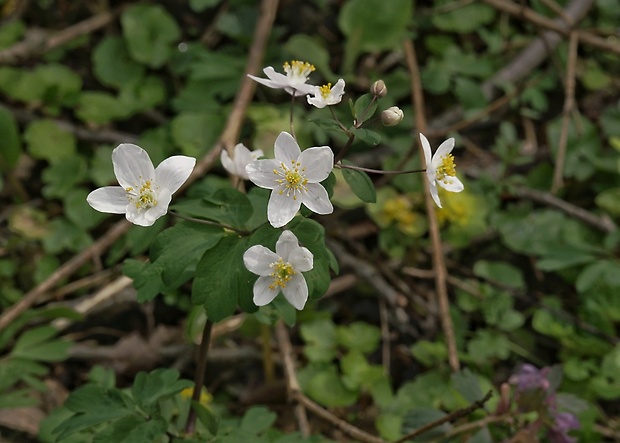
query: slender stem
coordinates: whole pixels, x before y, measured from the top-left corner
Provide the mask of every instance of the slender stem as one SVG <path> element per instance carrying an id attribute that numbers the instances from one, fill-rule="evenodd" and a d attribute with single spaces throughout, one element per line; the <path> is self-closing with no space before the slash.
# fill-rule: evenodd
<path id="1" fill-rule="evenodd" d="M 371 100 L 371 101 L 363 111 L 359 119 L 357 117 L 354 123 L 354 128 L 358 128 L 362 127 L 365 122 L 365 117 L 369 110 L 375 102 L 377 98 L 374 94 Z"/>
<path id="2" fill-rule="evenodd" d="M 250 232 L 237 229 L 227 225 L 209 220 L 196 218 L 182 215 L 172 211 L 169 211 L 170 214 L 174 216 L 184 220 L 207 225 L 219 227 L 233 231 L 238 233 L 242 235 L 249 235 Z"/>
<path id="3" fill-rule="evenodd" d="M 342 130 L 346 133 L 348 133 L 349 132 L 347 128 L 341 123 L 335 114 L 335 113 L 332 106 L 330 106 L 328 107 L 334 119 L 338 124 Z"/>
<path id="4" fill-rule="evenodd" d="M 296 139 L 296 137 L 294 129 L 294 106 L 295 96 L 294 91 L 292 95 L 291 93 L 291 98 L 290 117 L 290 128 L 292 136 Z"/>
<path id="5" fill-rule="evenodd" d="M 347 142 L 347 143 L 337 155 L 334 160 L 334 164 L 338 164 L 344 157 L 350 148 L 355 138 L 355 134 L 349 133 L 349 138 Z"/>
<path id="6" fill-rule="evenodd" d="M 198 359 L 195 376 L 195 385 L 191 401 L 200 402 L 200 398 L 206 370 L 207 357 L 209 348 L 212 328 L 214 323 L 207 318 L 203 332 L 202 339 L 200 345 Z M 185 428 L 185 433 L 189 435 L 194 433 L 196 421 L 196 413 L 192 406 L 190 410 Z"/>
<path id="7" fill-rule="evenodd" d="M 351 165 L 340 163 L 334 166 L 343 169 L 349 169 L 361 171 L 378 174 L 398 174 L 419 173 L 426 172 L 426 169 L 407 170 L 403 171 L 395 170 L 380 170 Z"/>
<path id="8" fill-rule="evenodd" d="M 265 381 L 268 384 L 272 383 L 275 379 L 275 369 L 271 343 L 272 335 L 271 325 L 262 324 L 260 325 L 261 335 L 261 339 L 263 362 L 263 367 L 264 371 Z"/>

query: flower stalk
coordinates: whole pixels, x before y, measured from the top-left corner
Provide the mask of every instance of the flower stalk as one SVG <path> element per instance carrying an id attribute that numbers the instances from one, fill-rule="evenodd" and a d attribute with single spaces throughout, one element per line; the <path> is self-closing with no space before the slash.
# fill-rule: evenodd
<path id="1" fill-rule="evenodd" d="M 208 352 L 210 345 L 211 334 L 214 323 L 207 318 L 203 331 L 202 338 L 199 349 L 199 353 L 195 375 L 195 384 L 192 396 L 192 402 L 200 402 L 200 398 L 205 375 Z M 195 430 L 197 415 L 192 405 L 189 412 L 185 428 L 185 433 L 189 435 L 193 434 Z"/>

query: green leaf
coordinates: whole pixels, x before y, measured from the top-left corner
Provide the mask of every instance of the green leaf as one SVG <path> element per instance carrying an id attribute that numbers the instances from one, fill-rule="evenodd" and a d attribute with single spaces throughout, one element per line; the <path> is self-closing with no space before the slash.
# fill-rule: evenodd
<path id="1" fill-rule="evenodd" d="M 574 334 L 574 326 L 568 321 L 563 319 L 560 301 L 546 296 L 545 301 L 545 308 L 536 309 L 532 319 L 532 327 L 538 332 L 542 334 L 560 339 L 568 337 Z"/>
<path id="2" fill-rule="evenodd" d="M 463 108 L 467 110 L 474 109 L 481 109 L 485 107 L 487 103 L 487 101 L 478 82 L 476 82 L 470 79 L 462 77 L 457 77 L 455 80 L 455 86 L 454 90 Z"/>
<path id="3" fill-rule="evenodd" d="M 34 121 L 28 125 L 24 134 L 24 138 L 27 144 L 29 153 L 35 158 L 47 160 L 53 162 L 71 157 L 75 154 L 76 148 L 76 141 L 74 135 L 60 127 L 55 121 L 47 119 L 41 119 Z"/>
<path id="4" fill-rule="evenodd" d="M 467 344 L 467 349 L 474 361 L 481 363 L 488 363 L 494 359 L 504 360 L 510 356 L 510 343 L 507 337 L 503 334 L 487 330 L 480 330 L 475 335 Z"/>
<path id="5" fill-rule="evenodd" d="M 224 235 L 224 231 L 219 227 L 188 222 L 181 222 L 157 235 L 151 246 L 150 253 L 151 261 L 162 267 L 162 281 L 171 288 L 187 268 L 195 266 L 205 251 L 216 245 Z"/>
<path id="6" fill-rule="evenodd" d="M 471 372 L 467 367 L 459 372 L 451 374 L 451 380 L 455 388 L 469 403 L 473 403 L 482 399 L 484 395 L 477 376 Z"/>
<path id="7" fill-rule="evenodd" d="M 356 350 L 366 354 L 374 352 L 377 349 L 381 339 L 381 333 L 378 327 L 369 324 L 365 322 L 354 322 L 347 326 L 341 326 L 337 327 L 336 331 L 338 343 L 350 350 Z"/>
<path id="8" fill-rule="evenodd" d="M 345 180 L 355 194 L 363 201 L 369 203 L 376 203 L 376 189 L 371 179 L 365 172 L 346 168 L 342 168 L 342 173 Z M 346 165 L 349 162 L 345 162 Z"/>
<path id="9" fill-rule="evenodd" d="M 138 83 L 144 74 L 144 67 L 133 60 L 130 55 L 123 39 L 117 36 L 107 36 L 97 45 L 92 54 L 92 58 L 94 74 L 101 83 L 107 86 L 115 87 L 120 89 L 124 85 L 132 83 Z"/>
<path id="10" fill-rule="evenodd" d="M 520 269 L 506 262 L 480 260 L 475 263 L 473 270 L 475 275 L 488 280 L 492 282 L 499 283 L 506 286 L 517 289 L 525 289 L 525 284 L 522 273 Z"/>
<path id="11" fill-rule="evenodd" d="M 220 423 L 220 418 L 209 408 L 196 401 L 191 401 L 192 407 L 196 413 L 196 415 L 200 421 L 205 427 L 213 436 L 217 435 L 217 431 Z"/>
<path id="12" fill-rule="evenodd" d="M 46 184 L 43 189 L 43 195 L 47 198 L 62 198 L 70 192 L 76 184 L 85 179 L 87 170 L 85 161 L 82 156 L 72 156 L 49 166 L 43 171 L 42 176 L 43 180 Z M 108 156 L 108 162 L 111 162 Z"/>
<path id="13" fill-rule="evenodd" d="M 124 107 L 118 99 L 107 93 L 101 92 L 91 92 L 87 91 L 81 93 L 78 101 L 76 115 L 82 120 L 86 122 L 100 125 L 109 123 L 114 120 L 121 120 L 129 116 L 131 110 Z"/>
<path id="14" fill-rule="evenodd" d="M 72 346 L 70 342 L 51 339 L 57 334 L 56 328 L 49 326 L 43 326 L 32 329 L 26 331 L 18 338 L 10 355 L 14 358 L 20 358 L 32 360 L 47 361 L 51 362 L 60 361 L 66 358 L 66 351 Z"/>
<path id="15" fill-rule="evenodd" d="M 101 221 L 107 217 L 107 214 L 101 213 L 92 209 L 86 201 L 89 191 L 80 187 L 76 187 L 67 192 L 63 199 L 65 214 L 69 220 L 73 222 L 77 226 L 85 230 L 88 230 L 98 225 Z"/>
<path id="16" fill-rule="evenodd" d="M 196 277 L 192 286 L 192 304 L 204 304 L 209 319 L 217 322 L 233 314 L 237 305 L 238 300 L 242 297 L 246 297 L 253 293 L 253 285 L 257 277 L 250 273 L 243 264 L 243 254 L 248 248 L 248 242 L 246 238 L 241 238 L 235 235 L 229 235 L 222 238 L 216 246 L 206 251 L 196 267 Z"/>
<path id="17" fill-rule="evenodd" d="M 401 431 L 405 434 L 413 431 L 427 424 L 445 417 L 446 413 L 442 411 L 434 409 L 418 408 L 414 408 L 406 413 L 403 417 L 403 422 Z M 425 432 L 422 440 L 425 441 L 438 437 L 449 432 L 452 427 L 450 423 L 446 423 L 433 428 L 427 432 Z"/>
<path id="18" fill-rule="evenodd" d="M 536 264 L 539 269 L 545 271 L 555 271 L 593 262 L 597 260 L 597 257 L 590 252 L 582 249 L 567 245 L 558 245 L 555 249 L 544 255 Z"/>
<path id="19" fill-rule="evenodd" d="M 316 374 L 309 380 L 304 388 L 304 390 L 312 399 L 321 404 L 328 407 L 346 407 L 350 406 L 356 402 L 358 397 L 357 393 L 348 389 L 343 383 L 338 374 L 335 367 L 330 366 Z"/>
<path id="20" fill-rule="evenodd" d="M 7 171 L 13 168 L 16 164 L 22 151 L 21 142 L 17 125 L 15 120 L 11 112 L 3 106 L 0 106 L 0 134 L 2 134 L 2 148 L 0 151 L 0 172 Z"/>
<path id="21" fill-rule="evenodd" d="M 374 114 L 376 109 L 378 105 L 377 101 L 372 94 L 367 93 L 361 96 L 355 101 L 354 106 L 354 114 L 353 116 L 357 123 L 360 124 L 368 120 Z"/>
<path id="22" fill-rule="evenodd" d="M 406 32 L 407 26 L 412 18 L 413 3 L 408 0 L 392 0 L 388 2 L 381 0 L 352 0 L 345 3 L 340 12 L 338 23 L 341 30 L 346 37 L 345 57 L 344 68 L 345 72 L 351 72 L 355 60 L 361 51 L 366 51 L 378 52 L 393 49 L 401 44 Z"/>
<path id="23" fill-rule="evenodd" d="M 220 3 L 221 0 L 189 0 L 190 8 L 195 12 L 201 12 L 208 8 L 213 7 Z"/>
<path id="24" fill-rule="evenodd" d="M 381 141 L 381 136 L 377 133 L 373 131 L 363 128 L 350 128 L 350 131 L 360 140 L 372 146 L 378 145 Z"/>
<path id="25" fill-rule="evenodd" d="M 296 59 L 301 60 L 306 60 L 316 67 L 317 71 L 321 73 L 330 83 L 335 83 L 336 76 L 330 68 L 330 56 L 328 51 L 323 43 L 319 41 L 316 37 L 305 34 L 294 34 L 285 44 L 284 49 Z"/>
<path id="26" fill-rule="evenodd" d="M 465 33 L 474 32 L 486 24 L 491 23 L 495 16 L 495 12 L 493 8 L 483 4 L 476 3 L 472 4 L 466 4 L 456 8 L 452 8 L 448 11 L 433 15 L 432 21 L 435 26 L 441 30 L 450 32 Z M 445 1 L 435 5 L 439 7 L 448 3 Z"/>
<path id="27" fill-rule="evenodd" d="M 209 206 L 203 209 L 203 213 L 206 217 L 237 229 L 242 229 L 252 214 L 253 209 L 250 201 L 246 195 L 235 189 L 231 188 L 218 189 L 212 196 L 205 197 L 204 199 Z"/>
<path id="28" fill-rule="evenodd" d="M 171 123 L 172 138 L 175 144 L 181 149 L 182 153 L 189 156 L 200 157 L 210 149 L 216 141 L 224 122 L 222 113 L 202 113 L 183 113 L 174 118 Z"/>
<path id="29" fill-rule="evenodd" d="M 277 414 L 264 407 L 258 407 L 256 406 L 249 409 L 245 414 L 241 421 L 240 427 L 241 429 L 252 433 L 256 435 L 260 434 L 268 430 L 273 424 L 277 418 Z"/>
<path id="30" fill-rule="evenodd" d="M 300 329 L 300 333 L 307 345 L 302 349 L 304 354 L 311 362 L 329 362 L 335 357 L 336 347 L 336 329 L 334 324 L 331 320 L 325 319 L 321 319 L 306 323 L 301 324 Z"/>
<path id="31" fill-rule="evenodd" d="M 599 193 L 595 199 L 595 204 L 610 214 L 611 216 L 616 217 L 620 216 L 620 188 L 608 188 Z"/>
<path id="32" fill-rule="evenodd" d="M 620 266 L 617 262 L 609 260 L 600 260 L 586 266 L 580 273 L 576 281 L 576 287 L 579 292 L 583 293 L 595 287 L 599 284 L 606 284 L 610 287 L 620 287 Z"/>
<path id="33" fill-rule="evenodd" d="M 148 110 L 160 104 L 165 100 L 166 96 L 165 86 L 161 78 L 154 76 L 148 76 L 138 82 L 124 84 L 121 89 L 118 99 L 121 106 L 124 107 L 129 114 L 133 114 Z"/>
<path id="34" fill-rule="evenodd" d="M 178 40 L 181 34 L 174 18 L 160 5 L 134 5 L 127 9 L 121 16 L 121 22 L 123 33 L 129 52 L 133 59 L 152 68 L 158 68 L 164 65 L 168 60 L 174 47 L 173 43 Z"/>
<path id="35" fill-rule="evenodd" d="M 447 361 L 447 356 L 448 356 L 446 344 L 442 341 L 436 342 L 431 342 L 427 340 L 418 340 L 411 348 L 411 352 L 414 358 L 416 359 L 424 365 L 430 367 L 438 365 Z"/>
<path id="36" fill-rule="evenodd" d="M 149 373 L 141 372 L 136 375 L 131 391 L 133 397 L 141 407 L 146 407 L 156 402 L 161 398 L 168 397 L 178 393 L 184 389 L 193 386 L 192 382 L 188 380 L 179 380 L 180 374 L 176 369 L 160 368 Z"/>

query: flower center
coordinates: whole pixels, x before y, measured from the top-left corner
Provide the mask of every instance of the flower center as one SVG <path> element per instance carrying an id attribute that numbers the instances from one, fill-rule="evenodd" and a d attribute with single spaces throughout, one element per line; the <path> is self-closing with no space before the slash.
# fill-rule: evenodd
<path id="1" fill-rule="evenodd" d="M 325 85 L 319 87 L 319 90 L 324 99 L 326 99 L 330 96 L 331 92 L 331 83 L 329 83 Z"/>
<path id="2" fill-rule="evenodd" d="M 455 168 L 454 157 L 451 153 L 441 158 L 441 162 L 440 166 L 436 170 L 436 175 L 437 173 L 436 180 L 439 181 L 445 181 L 446 176 L 452 177 L 456 176 L 456 172 Z"/>
<path id="3" fill-rule="evenodd" d="M 315 70 L 315 67 L 310 63 L 294 60 L 290 62 L 285 62 L 283 66 L 285 73 L 286 71 L 287 76 L 300 82 L 305 83 L 309 74 Z"/>
<path id="4" fill-rule="evenodd" d="M 273 282 L 268 287 L 273 290 L 277 288 L 282 289 L 286 287 L 287 282 L 291 280 L 292 276 L 296 273 L 293 267 L 290 263 L 286 262 L 281 258 L 279 258 L 278 261 L 271 263 L 270 266 L 274 271 L 269 276 L 273 278 Z"/>
<path id="5" fill-rule="evenodd" d="M 144 181 L 139 190 L 134 189 L 136 188 L 130 187 L 126 188 L 127 195 L 129 200 L 134 203 L 137 209 L 143 210 L 148 209 L 157 205 L 156 193 L 154 189 L 151 180 Z"/>
<path id="6" fill-rule="evenodd" d="M 274 169 L 273 173 L 283 178 L 281 178 L 274 180 L 283 188 L 278 192 L 281 194 L 285 194 L 288 196 L 292 195 L 295 201 L 297 192 L 303 192 L 307 190 L 306 184 L 308 183 L 308 179 L 305 178 L 303 174 L 306 168 L 301 166 L 299 162 L 292 160 L 290 169 L 283 161 L 280 165 L 280 169 Z"/>

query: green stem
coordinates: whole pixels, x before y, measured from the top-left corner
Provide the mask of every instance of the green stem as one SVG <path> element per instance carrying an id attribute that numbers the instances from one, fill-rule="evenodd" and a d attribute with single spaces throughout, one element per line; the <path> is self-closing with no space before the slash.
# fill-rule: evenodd
<path id="1" fill-rule="evenodd" d="M 206 370 L 207 357 L 209 348 L 212 328 L 214 323 L 211 320 L 207 319 L 205 325 L 200 346 L 195 376 L 195 384 L 192 399 L 193 402 L 200 402 L 201 393 Z M 191 406 L 185 428 L 185 433 L 188 435 L 194 434 L 197 416 L 193 407 Z"/>
<path id="2" fill-rule="evenodd" d="M 290 126 L 291 134 L 296 140 L 296 137 L 294 129 L 294 105 L 295 97 L 294 90 L 292 95 L 291 93 L 291 99 L 290 118 Z"/>
<path id="3" fill-rule="evenodd" d="M 246 236 L 250 234 L 250 232 L 242 230 L 237 229 L 225 224 L 204 219 L 200 219 L 192 217 L 182 215 L 172 211 L 169 211 L 170 214 L 174 216 L 184 220 L 207 225 L 214 226 L 229 230 L 236 232 L 241 235 L 246 235 Z"/>
<path id="4" fill-rule="evenodd" d="M 403 171 L 395 170 L 380 170 L 368 168 L 352 165 L 348 165 L 340 163 L 334 166 L 344 169 L 349 169 L 367 172 L 371 173 L 388 175 L 389 174 L 400 174 L 419 173 L 426 172 L 426 169 L 407 170 Z"/>
<path id="5" fill-rule="evenodd" d="M 339 163 L 344 157 L 350 148 L 355 138 L 355 134 L 349 133 L 349 138 L 346 145 L 345 145 L 335 158 L 334 163 L 335 165 Z"/>

